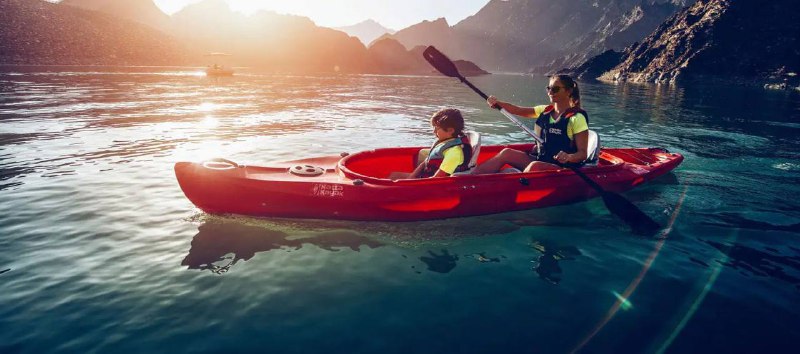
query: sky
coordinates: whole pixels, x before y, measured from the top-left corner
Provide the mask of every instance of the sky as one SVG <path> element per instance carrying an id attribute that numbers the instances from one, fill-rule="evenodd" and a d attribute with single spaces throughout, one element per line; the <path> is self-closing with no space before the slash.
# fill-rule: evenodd
<path id="1" fill-rule="evenodd" d="M 280 13 L 298 15 L 308 17 L 318 25 L 328 27 L 338 27 L 352 25 L 368 19 L 373 19 L 382 25 L 391 29 L 398 30 L 426 20 L 434 20 L 444 16 L 451 26 L 480 10 L 490 0 L 331 0 L 225 0 L 233 10 L 249 14 L 261 9 L 270 10 Z M 165 12 L 169 14 L 175 13 L 188 4 L 201 0 L 153 0 Z"/>

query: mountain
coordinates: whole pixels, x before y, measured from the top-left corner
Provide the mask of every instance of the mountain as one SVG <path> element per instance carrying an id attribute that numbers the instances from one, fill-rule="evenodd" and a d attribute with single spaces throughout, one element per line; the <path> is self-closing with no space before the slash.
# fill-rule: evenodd
<path id="1" fill-rule="evenodd" d="M 409 51 L 396 41 L 386 40 L 367 48 L 360 40 L 341 31 L 317 26 L 308 18 L 263 11 L 250 15 L 232 11 L 224 0 L 204 0 L 190 4 L 172 16 L 160 31 L 143 24 L 143 20 L 154 14 L 153 0 L 127 0 L 111 1 L 89 0 L 66 0 L 57 4 L 40 0 L 0 0 L 0 63 L 33 64 L 174 65 L 197 65 L 205 62 L 203 53 L 224 52 L 232 54 L 228 64 L 282 72 L 316 72 L 407 74 L 428 74 L 432 70 L 419 53 Z"/>
<path id="2" fill-rule="evenodd" d="M 406 74 L 423 73 L 430 70 L 430 67 L 421 55 L 416 55 L 408 50 L 396 40 L 389 38 L 386 38 L 374 41 L 368 49 L 370 57 L 379 73 L 389 73 Z"/>
<path id="3" fill-rule="evenodd" d="M 424 22 L 399 31 L 391 36 L 409 48 L 419 45 L 435 45 L 450 56 L 465 58 L 493 71 L 538 72 L 547 72 L 570 64 L 582 62 L 586 59 L 610 49 L 620 50 L 637 40 L 641 40 L 668 17 L 694 0 L 602 0 L 580 1 L 524 0 L 491 0 L 475 14 L 450 27 L 443 19 L 431 22 Z"/>
<path id="4" fill-rule="evenodd" d="M 232 60 L 238 65 L 245 65 L 279 71 L 363 72 L 369 71 L 370 65 L 366 47 L 356 38 L 334 29 L 319 27 L 306 17 L 283 15 L 268 11 L 261 11 L 249 16 L 231 10 L 223 0 L 205 0 L 187 6 L 172 16 L 176 36 L 181 39 L 192 49 L 203 52 L 225 52 L 233 54 Z"/>
<path id="5" fill-rule="evenodd" d="M 797 25 L 800 18 L 800 7 L 792 0 L 775 0 L 768 2 L 753 0 L 703 0 L 671 17 L 640 43 L 634 44 L 623 51 L 615 65 L 600 75 L 601 80 L 643 82 L 674 82 L 682 80 L 711 78 L 740 79 L 753 82 L 787 84 L 797 87 L 797 74 L 800 70 L 800 32 Z M 754 21 L 753 19 L 773 18 L 777 13 L 781 16 L 774 21 Z M 588 63 L 583 69 L 592 69 Z"/>
<path id="6" fill-rule="evenodd" d="M 351 36 L 354 36 L 360 39 L 363 44 L 368 45 L 381 36 L 388 33 L 389 35 L 396 32 L 381 25 L 377 22 L 371 19 L 369 19 L 354 25 L 334 28 L 344 32 Z"/>
<path id="7" fill-rule="evenodd" d="M 106 0 L 62 0 L 59 4 L 77 7 L 89 10 L 98 11 L 137 22 L 142 23 L 165 32 L 169 32 L 170 17 L 154 4 L 153 0 L 118 0 L 114 1 Z"/>
<path id="8" fill-rule="evenodd" d="M 376 73 L 387 74 L 401 74 L 420 75 L 439 74 L 424 58 L 422 54 L 426 48 L 425 46 L 418 46 L 408 50 L 396 40 L 389 38 L 383 38 L 373 42 L 368 49 L 368 54 Z M 463 60 L 453 60 L 454 63 L 461 74 L 465 76 L 476 76 L 490 74 L 471 62 Z"/>
<path id="9" fill-rule="evenodd" d="M 444 48 L 443 44 L 449 42 L 451 34 L 451 29 L 445 18 L 440 18 L 431 22 L 427 20 L 391 34 L 384 35 L 378 39 L 391 38 L 398 41 L 408 48 L 419 46 L 437 45 L 437 48 L 441 47 Z"/>
<path id="10" fill-rule="evenodd" d="M 269 11 L 262 11 L 250 16 L 231 11 L 226 2 L 221 0 L 204 0 L 187 6 L 172 16 L 174 33 L 191 48 L 198 51 L 231 53 L 236 64 L 282 71 L 299 71 L 396 74 L 427 74 L 431 69 L 421 56 L 415 56 L 395 40 L 384 41 L 377 40 L 368 48 L 357 38 L 337 30 L 317 26 L 307 17 L 277 14 Z"/>
<path id="11" fill-rule="evenodd" d="M 182 65 L 187 63 L 187 53 L 182 45 L 167 35 L 148 26 L 125 20 L 98 12 L 36 0 L 1 0 L 0 5 L 0 62 L 18 64 L 66 64 L 89 65 Z"/>
<path id="12" fill-rule="evenodd" d="M 631 9 L 612 19 L 602 26 L 603 19 L 600 20 L 600 26 L 597 26 L 597 30 L 582 35 L 566 46 L 579 49 L 573 53 L 569 53 L 545 65 L 533 68 L 533 71 L 544 72 L 551 72 L 557 69 L 581 64 L 594 56 L 607 50 L 614 49 L 620 50 L 642 39 L 656 28 L 665 20 L 676 12 L 677 7 L 671 3 L 642 3 L 634 5 Z M 603 16 L 607 18 L 612 16 Z"/>

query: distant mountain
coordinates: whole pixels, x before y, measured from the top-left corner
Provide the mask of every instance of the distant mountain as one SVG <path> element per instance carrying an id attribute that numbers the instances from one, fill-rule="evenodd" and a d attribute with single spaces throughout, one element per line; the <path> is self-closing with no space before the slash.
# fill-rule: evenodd
<path id="1" fill-rule="evenodd" d="M 440 18 L 433 21 L 426 20 L 420 23 L 411 26 L 391 34 L 384 35 L 378 39 L 391 38 L 398 41 L 408 48 L 412 48 L 418 46 L 436 45 L 440 47 L 445 43 L 449 42 L 451 38 L 451 29 L 445 18 Z"/>
<path id="2" fill-rule="evenodd" d="M 170 17 L 154 4 L 153 0 L 63 0 L 59 3 L 63 5 L 67 5 L 105 13 L 122 18 L 142 23 L 165 32 L 169 32 Z"/>
<path id="3" fill-rule="evenodd" d="M 399 31 L 391 36 L 408 48 L 420 45 L 435 45 L 448 55 L 467 59 L 493 71 L 540 72 L 551 71 L 570 64 L 576 64 L 609 49 L 621 49 L 637 40 L 641 40 L 669 16 L 693 0 L 604 0 L 582 1 L 522 0 L 491 0 L 479 12 L 450 27 L 443 19 L 421 23 Z"/>
<path id="4" fill-rule="evenodd" d="M 787 83 L 797 87 L 797 75 L 800 71 L 800 32 L 798 28 L 800 8 L 794 0 L 776 0 L 765 2 L 758 0 L 707 0 L 698 2 L 668 19 L 644 40 L 625 49 L 610 69 L 607 63 L 598 68 L 590 63 L 583 66 L 583 70 L 606 71 L 599 78 L 610 81 L 655 82 L 674 82 L 687 79 L 720 78 L 727 79 L 737 78 L 759 83 Z M 777 13 L 781 16 L 774 21 L 753 21 L 758 18 L 774 18 Z"/>
<path id="5" fill-rule="evenodd" d="M 379 73 L 413 74 L 430 71 L 430 67 L 425 61 L 421 54 L 416 56 L 396 40 L 387 38 L 376 40 L 368 49 L 369 55 Z"/>
<path id="6" fill-rule="evenodd" d="M 249 16 L 232 11 L 223 0 L 205 0 L 187 6 L 172 16 L 176 36 L 196 51 L 215 52 L 226 52 L 234 55 L 231 60 L 237 64 L 280 71 L 364 72 L 371 68 L 366 48 L 358 39 L 336 30 L 317 26 L 306 17 L 276 14 L 265 10 Z"/>
<path id="7" fill-rule="evenodd" d="M 16 64 L 68 64 L 91 65 L 183 65 L 187 63 L 187 52 L 181 44 L 165 34 L 147 26 L 98 12 L 36 0 L 1 0 L 0 5 L 0 62 Z"/>
<path id="8" fill-rule="evenodd" d="M 396 32 L 381 25 L 377 22 L 371 19 L 369 19 L 354 25 L 334 28 L 344 32 L 351 36 L 354 36 L 360 39 L 363 44 L 368 45 L 381 36 L 385 34 L 392 34 Z"/>
<path id="9" fill-rule="evenodd" d="M 395 41 L 376 41 L 368 50 L 360 40 L 341 31 L 317 26 L 309 18 L 262 11 L 250 16 L 231 11 L 226 2 L 221 0 L 205 0 L 188 6 L 171 16 L 176 35 L 191 47 L 199 51 L 214 52 L 227 52 L 234 55 L 233 60 L 239 64 L 281 71 L 301 71 L 400 74 L 427 74 L 430 70 L 429 66 L 421 56 L 413 57 L 407 49 Z"/>
<path id="10" fill-rule="evenodd" d="M 379 39 L 372 43 L 368 49 L 369 56 L 377 73 L 386 74 L 440 75 L 424 58 L 422 54 L 426 47 L 421 45 L 408 50 L 401 44 L 395 40 L 390 38 Z M 471 62 L 463 60 L 453 60 L 454 63 L 462 75 L 467 76 L 476 76 L 490 74 Z"/>
<path id="11" fill-rule="evenodd" d="M 341 31 L 317 26 L 306 17 L 284 15 L 263 11 L 248 16 L 231 10 L 224 0 L 205 0 L 190 4 L 166 20 L 160 31 L 141 23 L 155 13 L 161 13 L 151 0 L 66 0 L 58 4 L 39 0 L 0 0 L 0 63 L 37 64 L 168 65 L 209 64 L 203 54 L 211 52 L 226 52 L 232 54 L 227 64 L 246 66 L 280 72 L 325 72 L 403 74 L 429 74 L 432 70 L 419 53 L 409 51 L 396 41 L 386 40 L 367 48 L 360 40 Z"/>

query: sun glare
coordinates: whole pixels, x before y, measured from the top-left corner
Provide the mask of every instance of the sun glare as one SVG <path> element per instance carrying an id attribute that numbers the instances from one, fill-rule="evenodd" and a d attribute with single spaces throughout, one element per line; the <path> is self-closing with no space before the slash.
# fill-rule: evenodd
<path id="1" fill-rule="evenodd" d="M 204 118 L 201 122 L 201 126 L 207 129 L 212 129 L 217 127 L 219 123 L 219 121 L 214 117 L 209 115 Z"/>
<path id="2" fill-rule="evenodd" d="M 358 0 L 323 1 L 315 0 L 298 0 L 290 2 L 286 1 L 270 0 L 262 0 L 258 1 L 248 0 L 226 0 L 232 10 L 240 12 L 248 15 L 253 14 L 261 10 L 266 10 L 273 11 L 280 14 L 290 14 L 309 17 L 319 25 L 330 25 L 334 23 L 341 23 L 341 25 L 351 24 L 356 22 L 362 20 L 361 16 L 358 11 L 353 11 L 354 6 L 360 5 Z M 377 6 L 373 4 L 368 6 L 367 9 Z"/>
<path id="3" fill-rule="evenodd" d="M 280 8 L 280 2 L 278 1 L 263 0 L 259 1 L 245 0 L 227 0 L 228 3 L 232 10 L 240 12 L 249 15 L 255 13 L 260 10 L 265 9 L 273 9 Z M 304 3 L 301 0 L 300 3 Z"/>
<path id="4" fill-rule="evenodd" d="M 198 111 L 205 112 L 209 112 L 214 111 L 217 107 L 217 105 L 213 103 L 209 102 L 204 102 L 196 106 L 196 110 Z"/>

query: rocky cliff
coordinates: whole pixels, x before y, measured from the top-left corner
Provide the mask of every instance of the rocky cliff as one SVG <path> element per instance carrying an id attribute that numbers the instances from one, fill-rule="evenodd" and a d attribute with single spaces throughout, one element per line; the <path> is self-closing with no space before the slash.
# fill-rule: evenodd
<path id="1" fill-rule="evenodd" d="M 419 45 L 434 45 L 450 55 L 467 59 L 493 71 L 546 72 L 580 63 L 593 56 L 609 49 L 621 50 L 635 41 L 642 39 L 668 17 L 693 0 L 603 0 L 581 1 L 519 0 L 491 0 L 487 5 L 474 15 L 450 27 L 443 19 L 432 22 L 419 24 L 397 32 L 392 36 L 409 48 Z"/>
<path id="2" fill-rule="evenodd" d="M 97 11 L 147 25 L 159 30 L 166 32 L 170 31 L 170 17 L 158 8 L 152 0 L 118 0 L 114 1 L 104 0 L 62 0 L 59 4 L 77 7 L 89 10 Z"/>
<path id="3" fill-rule="evenodd" d="M 156 30 L 144 25 L 97 12 L 35 0 L 1 0 L 0 5 L 0 63 L 13 64 L 65 64 L 88 65 L 183 65 L 187 63 L 189 55 L 183 46 L 172 38 Z"/>
<path id="4" fill-rule="evenodd" d="M 602 80 L 642 82 L 675 82 L 681 80 L 711 78 L 747 80 L 760 83 L 794 81 L 800 68 L 800 7 L 792 0 L 776 0 L 768 2 L 752 0 L 707 0 L 698 2 L 668 19 L 643 41 L 625 49 L 616 65 L 599 75 Z M 588 68 L 594 72 L 600 71 L 596 68 Z"/>

